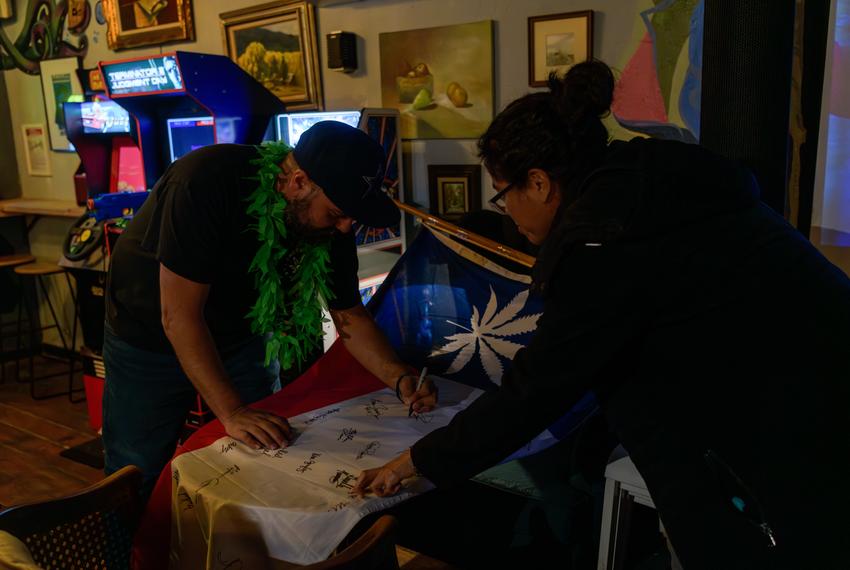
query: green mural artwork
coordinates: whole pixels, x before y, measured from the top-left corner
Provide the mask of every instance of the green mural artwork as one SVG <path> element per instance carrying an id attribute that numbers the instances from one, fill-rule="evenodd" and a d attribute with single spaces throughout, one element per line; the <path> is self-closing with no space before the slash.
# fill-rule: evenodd
<path id="1" fill-rule="evenodd" d="M 23 24 L 14 43 L 8 36 L 0 19 L 0 69 L 19 69 L 29 74 L 39 74 L 39 61 L 62 57 L 85 56 L 88 49 L 88 39 L 83 33 L 88 26 L 92 11 L 88 0 L 30 0 L 21 17 Z M 70 42 L 66 35 L 75 36 L 76 45 Z"/>

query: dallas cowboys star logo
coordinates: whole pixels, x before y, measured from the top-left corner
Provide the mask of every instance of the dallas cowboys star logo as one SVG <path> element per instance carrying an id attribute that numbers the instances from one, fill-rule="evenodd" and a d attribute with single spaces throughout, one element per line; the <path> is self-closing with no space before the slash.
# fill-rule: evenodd
<path id="1" fill-rule="evenodd" d="M 379 165 L 378 169 L 375 176 L 362 176 L 363 181 L 366 183 L 366 188 L 360 199 L 367 197 L 366 196 L 372 192 L 376 193 L 382 191 L 383 191 L 384 171 L 383 165 Z"/>

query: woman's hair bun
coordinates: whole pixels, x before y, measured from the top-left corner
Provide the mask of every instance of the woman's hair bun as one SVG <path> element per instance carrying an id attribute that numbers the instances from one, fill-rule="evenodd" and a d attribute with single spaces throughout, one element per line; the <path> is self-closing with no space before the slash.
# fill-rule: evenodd
<path id="1" fill-rule="evenodd" d="M 558 78 L 554 73 L 549 76 L 548 85 L 553 95 L 558 102 L 562 113 L 571 123 L 589 114 L 598 117 L 607 113 L 610 109 L 612 101 L 615 81 L 611 69 L 603 62 L 596 60 L 591 60 L 575 64 L 562 78 Z"/>

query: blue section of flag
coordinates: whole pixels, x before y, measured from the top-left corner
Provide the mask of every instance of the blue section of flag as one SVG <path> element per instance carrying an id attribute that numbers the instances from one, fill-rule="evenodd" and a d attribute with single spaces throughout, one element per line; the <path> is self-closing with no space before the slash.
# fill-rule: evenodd
<path id="1" fill-rule="evenodd" d="M 429 373 L 486 390 L 496 389 L 503 373 L 509 367 L 516 351 L 530 342 L 536 328 L 536 320 L 543 311 L 542 299 L 529 293 L 529 285 L 519 277 L 504 271 L 497 272 L 460 255 L 442 243 L 428 229 L 423 229 L 409 247 L 368 304 L 368 308 L 403 360 L 417 367 L 428 366 Z M 594 396 L 589 392 L 573 409 L 548 429 L 555 440 L 562 439 L 598 409 Z M 539 451 L 546 445 L 525 447 L 523 456 Z M 548 438 L 548 446 L 555 442 Z"/>

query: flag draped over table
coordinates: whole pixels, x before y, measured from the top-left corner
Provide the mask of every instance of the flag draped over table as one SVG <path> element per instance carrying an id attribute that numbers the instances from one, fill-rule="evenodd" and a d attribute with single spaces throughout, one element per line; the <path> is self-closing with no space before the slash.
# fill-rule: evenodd
<path id="1" fill-rule="evenodd" d="M 529 342 L 542 309 L 541 301 L 528 294 L 529 278 L 508 271 L 448 238 L 424 231 L 412 243 L 368 305 L 376 319 L 404 360 L 416 366 L 428 365 L 430 373 L 478 388 L 495 389 L 516 351 Z M 337 344 L 300 377 L 279 392 L 252 406 L 286 417 L 292 417 L 382 389 L 383 384 L 362 367 L 345 349 L 341 342 Z M 172 469 L 170 465 L 163 472 L 149 502 L 135 538 L 133 564 L 135 569 L 160 569 L 168 566 L 172 508 Z M 593 396 L 588 395 L 530 445 L 520 451 L 519 456 L 534 453 L 566 436 L 597 408 Z M 220 423 L 216 420 L 201 428 L 177 450 L 175 457 L 210 446 L 227 435 Z"/>
<path id="2" fill-rule="evenodd" d="M 509 271 L 449 237 L 423 229 L 404 254 L 368 305 L 377 322 L 404 361 L 420 367 L 428 366 L 429 373 L 486 390 L 495 389 L 501 382 L 502 375 L 518 350 L 530 342 L 543 308 L 541 298 L 529 294 L 530 277 Z M 565 437 L 598 408 L 594 396 L 589 392 L 574 408 L 528 446 L 516 454 L 512 458 L 537 452 Z"/>

